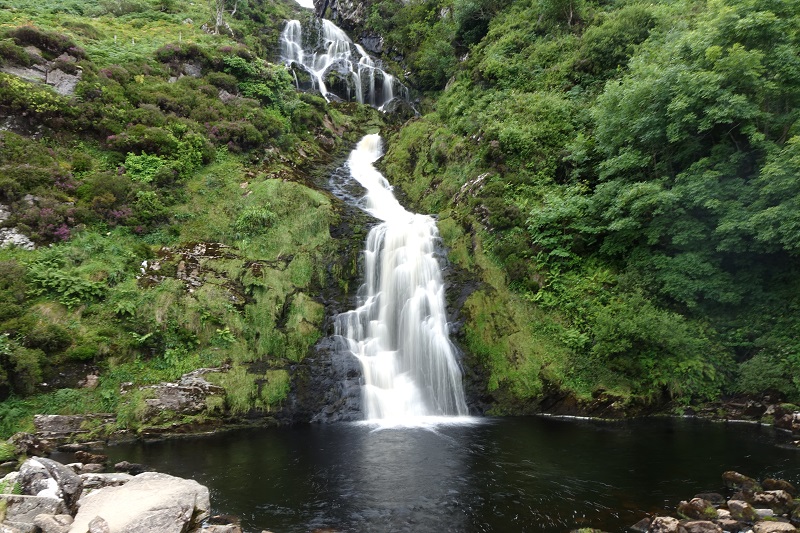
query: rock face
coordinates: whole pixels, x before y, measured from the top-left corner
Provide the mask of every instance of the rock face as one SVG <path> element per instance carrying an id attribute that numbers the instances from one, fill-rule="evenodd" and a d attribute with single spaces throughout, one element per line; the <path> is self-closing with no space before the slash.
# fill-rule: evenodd
<path id="1" fill-rule="evenodd" d="M 322 17 L 326 15 L 326 11 L 331 10 L 327 13 L 327 17 L 345 30 L 351 31 L 360 27 L 364 22 L 369 12 L 370 2 L 349 0 L 314 0 L 315 9 L 317 16 Z"/>
<path id="2" fill-rule="evenodd" d="M 70 533 L 85 533 L 93 521 L 99 517 L 107 524 L 109 533 L 144 533 L 157 531 L 163 533 L 181 533 L 199 528 L 201 522 L 209 516 L 210 502 L 208 489 L 195 481 L 183 479 L 155 472 L 146 472 L 135 477 L 123 486 L 105 488 L 89 493 L 80 500 L 80 508 L 70 529 Z M 94 525 L 99 526 L 98 520 Z"/>
<path id="3" fill-rule="evenodd" d="M 114 415 L 108 414 L 92 414 L 90 415 L 36 415 L 34 418 L 34 426 L 38 437 L 46 439 L 53 439 L 59 441 L 69 440 L 80 434 L 88 434 L 91 426 L 106 426 L 114 423 L 115 419 Z"/>

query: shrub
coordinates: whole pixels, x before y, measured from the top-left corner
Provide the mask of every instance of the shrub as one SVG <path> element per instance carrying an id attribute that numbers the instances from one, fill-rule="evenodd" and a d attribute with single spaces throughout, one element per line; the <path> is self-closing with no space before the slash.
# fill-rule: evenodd
<path id="1" fill-rule="evenodd" d="M 147 154 L 145 151 L 140 156 L 133 153 L 128 153 L 124 163 L 126 174 L 133 180 L 140 183 L 151 183 L 156 175 L 166 163 L 162 157 Z"/>
<path id="2" fill-rule="evenodd" d="M 25 50 L 16 44 L 10 39 L 0 39 L 0 65 L 9 65 L 30 66 L 33 62 L 31 58 Z"/>
<path id="3" fill-rule="evenodd" d="M 41 49 L 47 59 L 52 59 L 64 53 L 71 55 L 78 58 L 85 58 L 85 52 L 80 48 L 76 46 L 69 36 L 40 29 L 34 26 L 26 25 L 8 31 L 7 35 L 15 40 L 17 45 L 24 46 L 31 45 Z"/>

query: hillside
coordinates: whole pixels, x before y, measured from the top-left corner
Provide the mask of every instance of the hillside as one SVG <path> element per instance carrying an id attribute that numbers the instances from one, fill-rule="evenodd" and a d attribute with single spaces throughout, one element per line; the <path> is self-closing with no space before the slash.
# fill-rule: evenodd
<path id="1" fill-rule="evenodd" d="M 352 219 L 340 228 L 342 206 L 315 185 L 361 134 L 363 128 L 379 126 L 382 117 L 370 108 L 345 104 L 334 106 L 315 95 L 297 93 L 284 66 L 273 64 L 278 35 L 284 19 L 304 15 L 294 2 L 240 2 L 234 17 L 227 6 L 217 35 L 214 14 L 207 4 L 177 1 L 39 2 L 5 4 L 0 12 L 0 122 L 0 193 L 6 236 L 13 231 L 19 245 L 0 249 L 0 421 L 0 435 L 30 428 L 33 413 L 116 413 L 118 428 L 134 430 L 142 426 L 201 425 L 215 419 L 254 413 L 269 417 L 281 406 L 310 347 L 325 333 L 325 295 L 345 301 L 362 236 Z M 224 390 L 191 414 L 147 407 L 155 391 L 139 387 L 175 379 L 198 368 L 219 368 L 207 379 Z"/>

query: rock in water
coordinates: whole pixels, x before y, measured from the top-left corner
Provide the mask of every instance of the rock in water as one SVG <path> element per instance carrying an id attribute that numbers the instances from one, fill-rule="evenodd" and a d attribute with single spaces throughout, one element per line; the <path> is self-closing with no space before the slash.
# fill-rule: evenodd
<path id="1" fill-rule="evenodd" d="M 123 486 L 107 487 L 90 493 L 80 500 L 80 507 L 70 532 L 75 533 L 85 533 L 94 519 L 100 517 L 106 522 L 110 533 L 145 533 L 149 532 L 170 533 L 181 533 L 199 528 L 200 523 L 209 516 L 210 502 L 208 489 L 195 481 L 153 472 L 146 472 L 135 477 Z"/>

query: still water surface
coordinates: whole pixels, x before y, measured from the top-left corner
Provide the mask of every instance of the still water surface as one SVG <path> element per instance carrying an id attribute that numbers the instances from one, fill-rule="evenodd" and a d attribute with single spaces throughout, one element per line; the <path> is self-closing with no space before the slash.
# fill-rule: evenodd
<path id="1" fill-rule="evenodd" d="M 245 531 L 304 532 L 327 528 L 337 531 L 368 532 L 564 532 L 577 527 L 598 527 L 610 531 L 624 531 L 647 513 L 669 508 L 701 491 L 723 491 L 719 475 L 730 468 L 754 477 L 780 477 L 800 485 L 800 451 L 775 445 L 787 437 L 756 425 L 712 423 L 682 419 L 654 419 L 620 422 L 542 418 L 483 419 L 472 425 L 439 426 L 434 429 L 382 429 L 350 423 L 250 430 L 199 438 L 120 446 L 107 450 L 113 460 L 130 460 L 177 476 L 193 478 L 211 489 L 213 512 L 240 516 Z"/>

